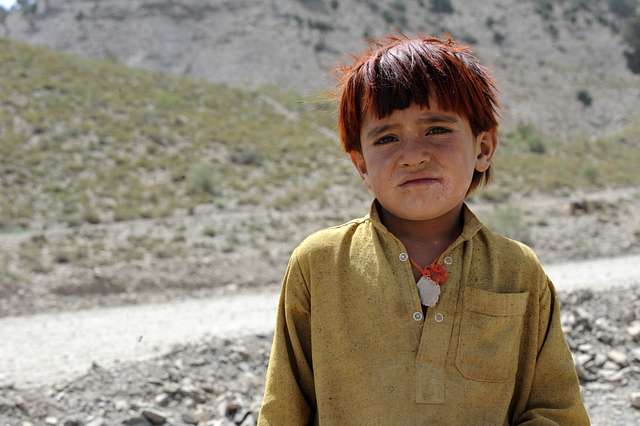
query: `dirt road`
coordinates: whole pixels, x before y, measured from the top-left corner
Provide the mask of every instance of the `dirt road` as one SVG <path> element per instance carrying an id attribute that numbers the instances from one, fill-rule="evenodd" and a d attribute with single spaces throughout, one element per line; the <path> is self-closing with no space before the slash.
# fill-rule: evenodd
<path id="1" fill-rule="evenodd" d="M 130 361 L 146 359 L 168 351 L 173 344 L 196 341 L 208 335 L 224 337 L 246 334 L 267 334 L 273 330 L 278 289 L 272 288 L 254 293 L 221 296 L 214 299 L 189 300 L 163 304 L 151 304 L 19 317 L 0 318 L 0 384 L 13 383 L 18 387 L 27 387 L 49 383 L 78 375 L 86 371 L 94 361 L 105 367 L 112 366 L 119 361 Z M 559 291 L 587 288 L 600 290 L 619 285 L 640 285 L 640 255 L 592 261 L 545 265 L 545 269 Z"/>

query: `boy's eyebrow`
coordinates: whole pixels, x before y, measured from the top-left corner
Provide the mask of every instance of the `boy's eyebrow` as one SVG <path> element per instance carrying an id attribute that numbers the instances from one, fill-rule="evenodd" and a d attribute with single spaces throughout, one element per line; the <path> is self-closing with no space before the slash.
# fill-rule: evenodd
<path id="1" fill-rule="evenodd" d="M 433 115 L 429 115 L 421 117 L 416 121 L 420 123 L 425 123 L 430 124 L 428 123 L 440 122 L 455 123 L 459 120 L 456 117 L 448 115 L 444 115 L 437 114 Z"/>
<path id="2" fill-rule="evenodd" d="M 375 136 L 397 126 L 396 124 L 385 124 L 374 128 L 370 130 L 367 134 L 367 139 L 370 139 Z"/>
<path id="3" fill-rule="evenodd" d="M 455 123 L 458 121 L 456 117 L 447 115 L 436 114 L 430 115 L 426 115 L 417 119 L 416 122 L 422 124 L 429 124 L 438 122 Z M 366 137 L 369 139 L 392 128 L 397 127 L 397 124 L 386 124 L 376 127 L 375 127 L 368 132 Z"/>

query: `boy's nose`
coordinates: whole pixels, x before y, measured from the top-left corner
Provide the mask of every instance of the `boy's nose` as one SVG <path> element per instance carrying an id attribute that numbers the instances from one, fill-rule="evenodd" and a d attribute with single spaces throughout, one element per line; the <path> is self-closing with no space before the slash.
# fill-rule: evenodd
<path id="1" fill-rule="evenodd" d="M 417 158 L 412 161 L 411 160 L 407 160 L 402 163 L 403 166 L 408 167 L 416 167 L 421 166 L 429 162 L 431 160 L 428 158 Z"/>
<path id="2" fill-rule="evenodd" d="M 401 164 L 406 167 L 410 167 L 421 166 L 431 161 L 431 155 L 428 150 L 423 141 L 415 140 L 408 143 L 403 152 L 401 160 Z"/>

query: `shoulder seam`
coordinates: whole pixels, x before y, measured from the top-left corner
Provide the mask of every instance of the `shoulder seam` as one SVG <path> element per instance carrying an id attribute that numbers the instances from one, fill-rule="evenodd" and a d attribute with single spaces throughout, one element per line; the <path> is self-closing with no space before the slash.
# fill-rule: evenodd
<path id="1" fill-rule="evenodd" d="M 339 228 L 353 224 L 359 224 L 369 220 L 368 216 L 363 216 L 365 217 L 355 218 L 350 220 L 344 223 L 327 227 L 327 228 L 324 229 L 335 229 Z"/>

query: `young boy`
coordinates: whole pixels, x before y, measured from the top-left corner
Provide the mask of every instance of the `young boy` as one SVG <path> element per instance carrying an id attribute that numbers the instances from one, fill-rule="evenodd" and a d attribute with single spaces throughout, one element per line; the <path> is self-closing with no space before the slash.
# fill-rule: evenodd
<path id="1" fill-rule="evenodd" d="M 496 95 L 493 79 L 467 48 L 435 38 L 409 38 L 389 37 L 365 51 L 351 66 L 340 68 L 338 124 L 342 144 L 374 198 L 368 216 L 317 232 L 304 240 L 292 253 L 283 282 L 259 425 L 287 426 L 300 425 L 589 425 L 574 365 L 561 329 L 558 302 L 554 288 L 531 248 L 486 229 L 464 202 L 469 193 L 489 179 L 491 163 L 497 144 Z"/>

